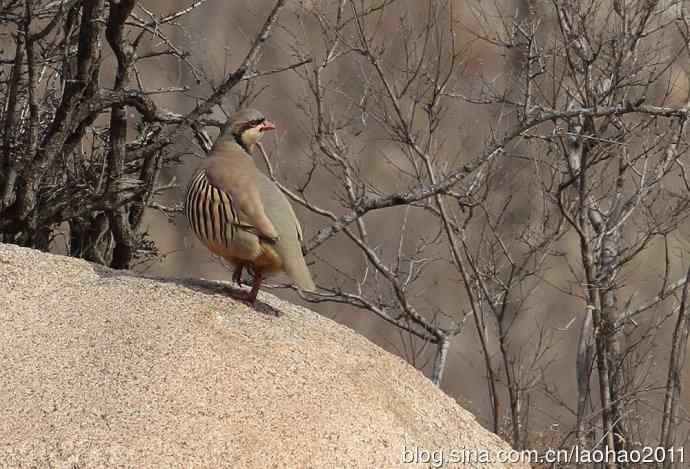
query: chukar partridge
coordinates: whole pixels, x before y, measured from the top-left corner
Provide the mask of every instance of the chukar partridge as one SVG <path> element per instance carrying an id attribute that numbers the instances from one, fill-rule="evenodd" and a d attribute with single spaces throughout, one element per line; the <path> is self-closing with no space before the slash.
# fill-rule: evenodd
<path id="1" fill-rule="evenodd" d="M 222 257 L 236 266 L 233 279 L 240 284 L 242 271 L 245 267 L 253 273 L 253 284 L 250 292 L 243 298 L 254 304 L 263 279 L 268 274 L 283 270 L 302 291 L 314 291 L 315 287 L 301 250 L 302 230 L 290 203 L 274 182 L 259 170 L 252 159 L 251 153 L 263 132 L 276 128 L 258 110 L 244 109 L 231 116 L 226 127 L 214 144 L 211 154 L 195 172 L 188 186 L 185 199 L 185 213 L 193 231 L 211 252 Z"/>

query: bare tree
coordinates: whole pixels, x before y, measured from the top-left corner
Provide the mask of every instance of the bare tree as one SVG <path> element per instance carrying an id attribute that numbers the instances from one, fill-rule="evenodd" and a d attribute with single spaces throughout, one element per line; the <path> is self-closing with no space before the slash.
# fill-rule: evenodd
<path id="1" fill-rule="evenodd" d="M 277 1 L 269 11 L 262 27 L 250 42 L 244 59 L 218 83 L 210 83 L 211 89 L 190 111 L 178 113 L 158 105 L 155 98 L 160 94 L 186 93 L 190 87 L 148 89 L 138 67 L 142 62 L 174 57 L 201 81 L 203 77 L 183 47 L 177 47 L 166 34 L 166 28 L 208 3 L 204 0 L 191 1 L 185 8 L 160 15 L 154 14 L 136 0 L 118 2 L 94 1 L 50 1 L 28 0 L 0 2 L 0 15 L 15 45 L 14 58 L 3 60 L 0 90 L 3 98 L 0 194 L 0 240 L 47 250 L 56 230 L 65 222 L 69 225 L 69 253 L 118 268 L 128 268 L 137 254 L 154 246 L 140 226 L 145 207 L 168 209 L 156 201 L 156 196 L 176 185 L 158 182 L 161 168 L 181 159 L 179 150 L 173 152 L 173 145 L 190 127 L 202 133 L 204 125 L 220 126 L 224 123 L 207 116 L 236 85 L 258 73 L 256 69 L 261 48 L 268 39 L 285 1 Z M 114 55 L 114 64 L 104 52 L 105 41 Z"/>
<path id="2" fill-rule="evenodd" d="M 685 173 L 687 96 L 679 104 L 674 86 L 681 59 L 687 56 L 687 15 L 680 2 L 509 2 L 466 4 L 433 1 L 410 4 L 346 0 L 306 4 L 295 31 L 294 59 L 314 58 L 311 66 L 297 71 L 306 91 L 300 105 L 311 126 L 309 132 L 312 168 L 301 187 L 287 191 L 295 201 L 328 221 L 305 246 L 318 256 L 327 240 L 343 235 L 364 258 L 357 268 L 346 271 L 322 254 L 320 259 L 333 273 L 316 301 L 347 303 L 369 311 L 436 350 L 430 377 L 440 383 L 451 343 L 462 331 L 466 316 L 471 317 L 485 367 L 493 431 L 501 432 L 504 414 L 508 422 L 507 433 L 515 447 L 528 447 L 529 402 L 538 389 L 573 413 L 572 434 L 582 448 L 606 447 L 619 452 L 653 440 L 648 428 L 632 427 L 659 376 L 642 373 L 651 364 L 643 352 L 656 344 L 669 314 L 639 324 L 639 315 L 661 310 L 685 282 L 669 278 L 676 265 L 668 258 L 658 266 L 662 275 L 660 291 L 651 301 L 635 299 L 640 294 L 622 283 L 647 249 L 677 232 L 688 216 L 687 178 Z M 581 303 L 579 347 L 574 368 L 578 396 L 571 408 L 545 373 L 556 355 L 551 332 L 537 326 L 522 347 L 511 345 L 532 307 L 531 296 L 552 288 Z M 449 312 L 429 292 L 435 269 L 442 265 L 463 293 Z M 480 46 L 495 52 L 503 61 L 491 65 L 494 77 L 472 70 Z M 473 115 L 484 117 L 481 143 L 462 134 Z M 338 187 L 339 210 L 323 204 L 318 187 Z M 667 407 L 662 445 L 671 447 L 667 434 L 671 419 L 678 426 L 677 416 Z M 573 281 L 549 278 L 549 272 L 566 269 Z M 676 339 L 672 373 L 681 370 Z M 669 398 L 677 402 L 678 390 L 669 383 Z M 577 239 L 577 256 L 567 249 L 572 239 Z M 596 407 L 592 395 L 592 379 L 598 388 Z M 394 222 L 396 240 L 389 239 Z"/>

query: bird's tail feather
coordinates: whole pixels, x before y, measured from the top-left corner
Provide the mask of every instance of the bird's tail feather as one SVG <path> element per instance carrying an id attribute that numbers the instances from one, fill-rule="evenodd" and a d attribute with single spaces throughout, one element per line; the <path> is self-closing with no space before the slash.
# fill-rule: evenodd
<path id="1" fill-rule="evenodd" d="M 309 269 L 301 253 L 297 255 L 290 257 L 288 262 L 284 266 L 284 270 L 295 283 L 300 290 L 312 292 L 316 291 L 316 287 L 311 276 Z"/>

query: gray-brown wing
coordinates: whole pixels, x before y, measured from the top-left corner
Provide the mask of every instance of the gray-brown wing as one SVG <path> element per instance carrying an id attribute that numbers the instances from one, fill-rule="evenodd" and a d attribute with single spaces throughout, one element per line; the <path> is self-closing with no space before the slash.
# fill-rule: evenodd
<path id="1" fill-rule="evenodd" d="M 302 230 L 292 206 L 286 197 L 280 190 L 275 183 L 266 176 L 260 172 L 260 188 L 264 207 L 267 215 L 280 234 L 280 238 L 276 243 L 275 248 L 283 262 L 285 272 L 289 275 L 300 289 L 310 291 L 316 290 L 301 250 Z"/>
<path id="2" fill-rule="evenodd" d="M 211 158 L 206 167 L 206 178 L 211 185 L 227 195 L 231 198 L 236 215 L 236 219 L 238 223 L 255 227 L 258 232 L 259 236 L 274 240 L 279 237 L 279 232 L 266 214 L 260 194 L 259 182 L 261 174 L 256 168 L 252 160 L 247 157 L 234 159 L 231 164 L 224 158 Z"/>

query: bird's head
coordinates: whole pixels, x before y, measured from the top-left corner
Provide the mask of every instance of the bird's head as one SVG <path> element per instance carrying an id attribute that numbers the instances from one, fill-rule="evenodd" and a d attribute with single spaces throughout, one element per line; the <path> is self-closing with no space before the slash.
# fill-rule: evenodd
<path id="1" fill-rule="evenodd" d="M 263 135 L 263 132 L 275 129 L 275 125 L 267 120 L 261 112 L 254 109 L 244 109 L 237 112 L 230 117 L 229 124 L 231 133 L 241 145 L 250 151 Z"/>

